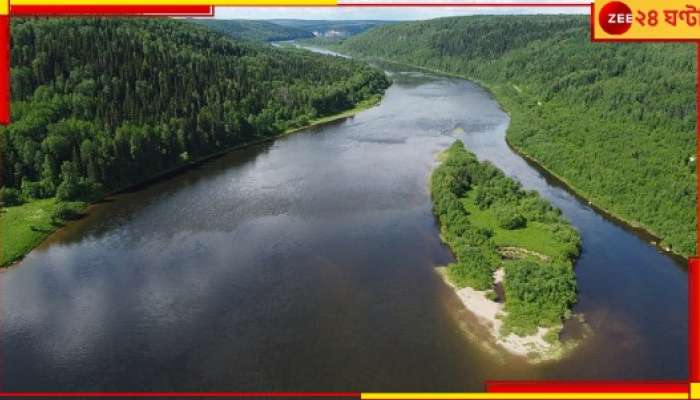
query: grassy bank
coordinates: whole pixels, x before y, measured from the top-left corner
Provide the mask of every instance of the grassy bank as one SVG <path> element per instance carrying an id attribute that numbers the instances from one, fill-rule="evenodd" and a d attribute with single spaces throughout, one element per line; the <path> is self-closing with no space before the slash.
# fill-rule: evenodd
<path id="1" fill-rule="evenodd" d="M 443 162 L 435 169 L 431 181 L 431 191 L 435 213 L 440 222 L 442 239 L 451 247 L 457 261 L 447 267 L 446 276 L 457 289 L 466 287 L 488 292 L 488 297 L 495 299 L 495 275 L 503 275 L 504 313 L 500 318 L 503 323 L 499 333 L 502 337 L 514 334 L 519 336 L 536 335 L 542 327 L 547 329 L 544 339 L 553 344 L 558 344 L 558 334 L 563 322 L 570 314 L 570 307 L 576 300 L 576 286 L 572 262 L 579 254 L 580 237 L 560 212 L 534 192 L 524 191 L 517 182 L 506 176 L 489 162 L 480 163 L 459 141 L 449 148 Z"/>
<path id="2" fill-rule="evenodd" d="M 63 226 L 65 221 L 56 218 L 56 213 L 61 204 L 54 198 L 48 199 L 31 199 L 22 205 L 0 208 L 0 267 L 6 267 L 20 260 L 56 230 Z M 226 153 L 261 143 L 274 140 L 280 137 L 298 132 L 312 126 L 316 126 L 350 117 L 379 104 L 383 96 L 375 95 L 359 103 L 354 107 L 340 113 L 314 119 L 305 126 L 288 130 L 280 135 L 265 138 L 233 147 L 194 161 L 182 166 L 162 173 L 137 183 L 133 186 L 140 186 L 148 182 L 158 181 L 160 177 L 168 176 Z M 72 207 L 76 208 L 80 211 L 86 208 L 88 204 L 71 203 Z M 126 190 L 132 186 L 119 189 L 115 192 Z"/>
<path id="3" fill-rule="evenodd" d="M 51 219 L 56 207 L 56 200 L 52 199 L 34 200 L 19 206 L 8 207 L 0 209 L 0 236 L 1 242 L 0 265 L 6 266 L 20 259 L 40 243 L 57 228 Z"/>
<path id="4" fill-rule="evenodd" d="M 324 124 L 353 116 L 363 111 L 378 105 L 381 101 L 383 95 L 374 95 L 367 99 L 362 101 L 352 108 L 337 114 L 314 119 L 306 125 L 301 127 L 287 130 L 284 134 L 290 134 L 310 127 Z"/>

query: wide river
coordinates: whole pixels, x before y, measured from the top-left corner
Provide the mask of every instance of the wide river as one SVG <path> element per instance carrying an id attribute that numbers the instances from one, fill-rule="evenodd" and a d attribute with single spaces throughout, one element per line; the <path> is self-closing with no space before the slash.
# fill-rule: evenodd
<path id="1" fill-rule="evenodd" d="M 388 66 L 394 82 L 380 105 L 350 118 L 230 154 L 146 188 L 117 196 L 92 208 L 90 215 L 60 231 L 19 264 L 0 273 L 0 390 L 198 390 L 431 391 L 482 390 L 487 379 L 685 379 L 687 374 L 687 275 L 684 263 L 659 252 L 645 238 L 600 215 L 512 152 L 503 139 L 509 120 L 489 94 L 471 82 L 402 69 Z M 437 154 L 459 138 L 482 159 L 489 159 L 529 189 L 535 189 L 561 209 L 581 233 L 584 247 L 576 266 L 580 294 L 575 311 L 584 314 L 594 333 L 566 360 L 533 366 L 509 355 L 488 353 L 465 330 L 471 317 L 433 269 L 453 260 L 449 250 L 440 243 L 427 185 Z"/>

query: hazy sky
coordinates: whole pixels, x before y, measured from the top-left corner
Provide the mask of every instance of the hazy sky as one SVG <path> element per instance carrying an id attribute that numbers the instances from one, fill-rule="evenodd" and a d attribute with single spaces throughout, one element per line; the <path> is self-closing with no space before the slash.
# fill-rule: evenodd
<path id="1" fill-rule="evenodd" d="M 273 19 L 278 18 L 342 20 L 357 19 L 406 20 L 429 19 L 439 17 L 459 15 L 490 14 L 587 14 L 589 10 L 583 7 L 551 8 L 509 8 L 500 7 L 496 8 L 454 7 L 380 8 L 346 7 L 230 7 L 216 7 L 216 18 L 223 19 Z M 540 0 L 537 2 L 552 2 L 552 0 Z M 580 0 L 567 1 L 570 2 L 580 2 Z M 483 0 L 479 3 L 489 2 Z M 387 0 L 377 0 L 385 2 Z"/>

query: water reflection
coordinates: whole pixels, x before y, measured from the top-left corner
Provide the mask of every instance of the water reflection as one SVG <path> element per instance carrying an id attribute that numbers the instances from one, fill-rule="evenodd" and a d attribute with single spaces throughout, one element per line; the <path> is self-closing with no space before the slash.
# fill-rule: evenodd
<path id="1" fill-rule="evenodd" d="M 481 390 L 486 379 L 620 379 L 684 379 L 687 373 L 686 273 L 680 263 L 659 252 L 639 237 L 596 213 L 511 152 L 503 140 L 508 118 L 484 90 L 469 82 L 414 72 L 393 74 L 394 83 L 381 105 L 342 122 L 319 127 L 267 144 L 237 151 L 175 177 L 94 207 L 89 217 L 64 229 L 17 266 L 0 273 L 3 389 L 8 390 L 422 390 Z M 467 336 L 462 327 L 470 318 L 432 269 L 452 260 L 448 250 L 440 243 L 426 185 L 437 154 L 459 137 L 482 159 L 489 159 L 528 188 L 537 190 L 557 205 L 582 233 L 584 246 L 577 268 L 580 292 L 577 310 L 585 314 L 595 333 L 571 358 L 534 367 L 503 354 L 489 354 Z"/>

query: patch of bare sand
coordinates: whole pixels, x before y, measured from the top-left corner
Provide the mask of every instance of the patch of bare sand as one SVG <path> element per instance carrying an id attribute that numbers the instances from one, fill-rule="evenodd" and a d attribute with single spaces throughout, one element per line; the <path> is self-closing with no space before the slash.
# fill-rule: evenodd
<path id="1" fill-rule="evenodd" d="M 479 291 L 469 287 L 458 288 L 447 279 L 446 268 L 442 267 L 437 269 L 445 282 L 454 290 L 466 309 L 476 316 L 481 325 L 486 328 L 499 346 L 514 355 L 525 357 L 534 362 L 558 359 L 562 356 L 561 342 L 549 343 L 544 338 L 550 329 L 540 327 L 535 335 L 519 336 L 512 333 L 506 336 L 501 335 L 500 331 L 503 324 L 501 317 L 505 312 L 503 304 L 489 299 L 487 295 L 488 291 Z M 493 273 L 495 283 L 503 282 L 504 272 L 502 268 Z"/>

